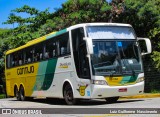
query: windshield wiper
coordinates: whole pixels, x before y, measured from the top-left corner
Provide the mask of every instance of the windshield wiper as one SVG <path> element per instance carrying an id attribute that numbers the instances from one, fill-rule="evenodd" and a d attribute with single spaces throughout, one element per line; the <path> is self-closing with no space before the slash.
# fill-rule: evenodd
<path id="1" fill-rule="evenodd" d="M 113 77 L 113 75 L 117 72 L 115 71 L 113 72 L 111 71 L 109 76 L 112 77 Z"/>

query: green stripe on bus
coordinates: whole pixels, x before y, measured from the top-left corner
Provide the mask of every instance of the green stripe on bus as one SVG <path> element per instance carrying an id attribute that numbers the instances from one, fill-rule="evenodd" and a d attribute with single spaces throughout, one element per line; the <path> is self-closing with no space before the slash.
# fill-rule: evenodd
<path id="1" fill-rule="evenodd" d="M 52 34 L 46 37 L 46 41 L 47 40 L 58 35 L 60 35 L 68 31 L 66 30 L 68 29 L 64 29 L 62 30 L 61 30 L 57 32 L 54 34 Z"/>
<path id="2" fill-rule="evenodd" d="M 123 76 L 123 78 L 120 83 L 120 84 L 131 83 L 135 82 L 137 78 L 137 76 Z"/>
<path id="3" fill-rule="evenodd" d="M 49 89 L 49 88 L 51 85 L 53 80 L 56 67 L 57 61 L 59 59 L 49 59 L 51 60 L 40 62 L 39 64 L 38 73 L 36 78 L 36 82 L 34 88 L 35 91 L 45 90 Z"/>
<path id="4" fill-rule="evenodd" d="M 48 60 L 46 71 L 44 81 L 41 89 L 44 90 L 48 90 L 50 87 L 53 81 L 54 76 L 57 62 L 58 59 L 52 59 Z"/>
<path id="5" fill-rule="evenodd" d="M 41 88 L 43 84 L 45 77 L 45 76 L 47 65 L 48 62 L 46 61 L 42 61 L 44 62 L 40 62 L 38 68 L 38 72 L 36 78 L 36 82 L 34 88 L 34 90 L 38 90 L 37 91 L 41 90 Z"/>

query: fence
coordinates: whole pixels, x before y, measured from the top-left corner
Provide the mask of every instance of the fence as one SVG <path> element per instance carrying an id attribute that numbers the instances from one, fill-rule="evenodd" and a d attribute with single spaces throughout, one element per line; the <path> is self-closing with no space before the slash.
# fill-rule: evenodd
<path id="1" fill-rule="evenodd" d="M 146 56 L 144 57 L 143 58 L 144 71 L 145 75 L 145 91 L 146 93 L 153 92 L 157 91 L 160 92 L 160 71 L 156 68 L 155 68 L 153 60 L 149 57 L 147 56 Z"/>

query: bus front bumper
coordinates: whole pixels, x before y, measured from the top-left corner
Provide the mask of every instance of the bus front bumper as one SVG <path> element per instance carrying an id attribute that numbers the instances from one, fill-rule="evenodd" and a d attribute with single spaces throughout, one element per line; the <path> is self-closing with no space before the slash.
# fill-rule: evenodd
<path id="1" fill-rule="evenodd" d="M 106 85 L 108 86 L 102 85 L 92 85 L 92 93 L 91 98 L 104 98 L 109 97 L 124 96 L 129 96 L 133 95 L 142 94 L 144 91 L 144 81 L 142 82 L 131 85 L 123 86 L 110 86 Z"/>

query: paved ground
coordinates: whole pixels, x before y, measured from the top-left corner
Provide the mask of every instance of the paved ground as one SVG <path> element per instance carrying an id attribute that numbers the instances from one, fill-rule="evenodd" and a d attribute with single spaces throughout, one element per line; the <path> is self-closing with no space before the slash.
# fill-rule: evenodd
<path id="1" fill-rule="evenodd" d="M 31 109 L 37 110 L 37 109 L 41 110 L 42 113 L 52 113 L 52 115 L 49 114 L 45 115 L 38 115 L 38 117 L 41 116 L 45 116 L 68 117 L 82 117 L 80 116 L 87 117 L 106 117 L 110 116 L 117 117 L 121 116 L 128 117 L 128 116 L 135 117 L 147 117 L 145 116 L 152 117 L 160 117 L 160 115 L 158 114 L 126 114 L 120 113 L 116 114 L 113 112 L 118 110 L 124 112 L 127 108 L 127 111 L 132 111 L 136 110 L 140 108 L 140 110 L 147 109 L 149 108 L 149 111 L 153 111 L 154 108 L 155 110 L 159 109 L 158 112 L 160 112 L 160 94 L 146 94 L 144 95 L 135 96 L 129 97 L 123 97 L 119 99 L 117 103 L 106 104 L 105 100 L 85 100 L 78 103 L 80 104 L 72 106 L 65 105 L 64 101 L 59 99 L 50 100 L 42 99 L 35 99 L 31 101 L 26 101 L 24 102 L 20 101 L 16 101 L 16 99 L 14 98 L 0 99 L 0 108 L 2 109 L 6 109 L 11 108 L 16 110 L 17 108 L 25 110 L 26 109 Z M 3 115 L 3 117 L 6 117 L 11 116 L 9 115 Z M 12 116 L 16 117 L 22 115 L 12 115 Z M 102 113 L 101 115 L 97 115 L 96 113 Z M 35 116 L 37 117 L 37 115 L 29 115 L 31 116 Z M 1 114 L 0 117 L 2 116 Z"/>

